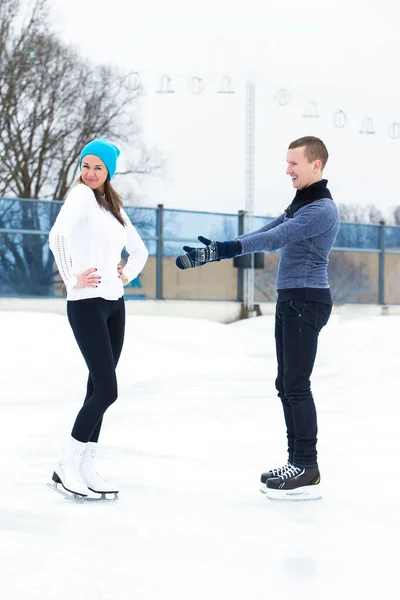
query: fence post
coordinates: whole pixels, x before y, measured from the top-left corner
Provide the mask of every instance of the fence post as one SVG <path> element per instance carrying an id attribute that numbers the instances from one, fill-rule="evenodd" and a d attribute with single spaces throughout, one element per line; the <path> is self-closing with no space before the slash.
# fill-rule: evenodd
<path id="1" fill-rule="evenodd" d="M 243 302 L 244 292 L 244 269 L 238 267 L 237 272 L 237 298 L 238 302 Z M 238 210 L 238 236 L 242 235 L 244 232 L 244 226 L 245 210 Z"/>
<path id="2" fill-rule="evenodd" d="M 385 303 L 385 221 L 383 220 L 379 222 L 380 227 L 379 232 L 379 246 L 380 250 L 379 257 L 379 304 L 384 305 Z"/>
<path id="3" fill-rule="evenodd" d="M 163 204 L 157 204 L 156 233 L 157 237 L 156 248 L 156 299 L 163 299 Z"/>

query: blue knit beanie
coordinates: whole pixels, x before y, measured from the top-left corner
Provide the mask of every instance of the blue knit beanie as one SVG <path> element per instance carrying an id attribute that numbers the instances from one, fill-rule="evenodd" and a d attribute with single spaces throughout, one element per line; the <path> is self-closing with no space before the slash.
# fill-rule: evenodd
<path id="1" fill-rule="evenodd" d="M 100 138 L 92 141 L 85 146 L 81 152 L 79 160 L 79 166 L 81 167 L 83 157 L 89 154 L 97 156 L 103 161 L 107 168 L 110 179 L 115 175 L 117 158 L 120 154 L 120 150 L 113 144 L 109 142 L 104 138 Z"/>

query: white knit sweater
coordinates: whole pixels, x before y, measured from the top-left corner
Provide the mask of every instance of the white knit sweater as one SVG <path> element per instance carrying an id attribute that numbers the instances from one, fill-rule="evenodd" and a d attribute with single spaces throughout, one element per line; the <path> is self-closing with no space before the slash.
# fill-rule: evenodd
<path id="1" fill-rule="evenodd" d="M 130 281 L 136 278 L 145 265 L 148 255 L 148 251 L 125 211 L 121 208 L 121 213 L 126 224 L 124 228 L 114 216 L 99 205 L 92 190 L 84 184 L 78 184 L 72 188 L 65 201 L 49 234 L 49 244 L 54 256 L 60 274 L 66 286 L 68 300 L 78 300 L 99 297 L 109 300 L 116 300 L 123 296 L 123 283 L 118 275 L 117 266 L 121 259 L 121 251 L 125 245 L 129 257 L 122 274 Z M 77 276 L 91 268 L 96 268 L 101 278 L 101 282 L 97 288 L 76 288 Z"/>

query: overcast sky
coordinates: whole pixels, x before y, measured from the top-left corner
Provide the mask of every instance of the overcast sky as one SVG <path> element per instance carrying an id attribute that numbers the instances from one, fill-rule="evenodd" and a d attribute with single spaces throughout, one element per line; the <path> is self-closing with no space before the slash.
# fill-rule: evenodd
<path id="1" fill-rule="evenodd" d="M 387 0 L 324 0 L 318 3 L 308 1 L 248 0 L 234 4 L 227 0 L 205 0 L 193 2 L 186 0 L 150 0 L 129 4 L 124 0 L 84 0 L 53 0 L 53 20 L 62 37 L 93 62 L 112 64 L 125 71 L 139 71 L 145 92 L 140 103 L 144 139 L 163 153 L 168 161 L 164 180 L 148 180 L 142 191 L 145 205 L 162 203 L 171 208 L 233 212 L 245 207 L 245 92 L 247 80 L 256 83 L 255 210 L 257 214 L 279 214 L 294 197 L 290 181 L 285 174 L 287 145 L 297 137 L 308 134 L 323 137 L 331 156 L 325 174 L 336 201 L 342 203 L 375 204 L 387 211 L 400 202 L 397 186 L 400 140 L 389 138 L 389 125 L 400 120 L 398 60 L 400 48 L 398 28 L 400 8 Z M 198 95 L 190 94 L 187 83 L 192 76 L 202 77 L 205 91 Z M 162 74 L 170 76 L 174 94 L 156 94 Z M 231 78 L 236 94 L 216 94 L 223 75 Z M 348 122 L 345 128 L 334 127 L 333 116 L 338 109 L 344 110 Z M 276 92 L 281 89 L 290 90 L 290 102 L 283 107 L 276 102 Z M 373 118 L 374 135 L 360 134 L 365 117 Z M 319 118 L 303 117 L 311 100 L 316 103 Z"/>

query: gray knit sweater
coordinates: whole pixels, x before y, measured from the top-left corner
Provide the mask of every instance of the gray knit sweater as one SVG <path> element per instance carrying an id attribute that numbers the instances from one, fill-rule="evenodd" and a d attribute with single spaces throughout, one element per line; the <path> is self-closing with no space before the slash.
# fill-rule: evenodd
<path id="1" fill-rule="evenodd" d="M 330 198 L 323 198 L 299 208 L 291 219 L 283 214 L 257 231 L 241 235 L 236 239 L 240 240 L 242 247 L 242 254 L 257 252 L 273 251 L 281 249 L 276 285 L 278 290 L 298 288 L 329 288 L 327 268 L 328 264 L 328 258 L 339 229 L 339 215 L 335 203 Z"/>

